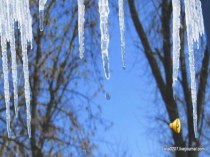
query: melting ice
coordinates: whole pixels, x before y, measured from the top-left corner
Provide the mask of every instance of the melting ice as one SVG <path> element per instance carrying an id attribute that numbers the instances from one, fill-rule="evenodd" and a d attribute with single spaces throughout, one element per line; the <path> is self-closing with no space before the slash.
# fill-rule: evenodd
<path id="1" fill-rule="evenodd" d="M 100 21 L 101 38 L 101 50 L 103 63 L 105 74 L 106 79 L 108 79 L 110 78 L 109 63 L 108 51 L 109 43 L 109 38 L 108 21 L 109 9 L 108 0 L 99 0 L 99 5 Z"/>
<path id="2" fill-rule="evenodd" d="M 188 45 L 190 74 L 191 86 L 191 93 L 193 109 L 193 115 L 194 133 L 196 138 L 198 137 L 197 126 L 197 107 L 196 102 L 197 104 L 196 87 L 195 71 L 194 54 L 194 44 L 199 41 L 199 39 L 204 33 L 204 25 L 203 20 L 202 9 L 200 0 L 184 0 L 185 10 L 185 15 L 187 31 L 187 39 Z M 180 0 L 174 0 L 172 1 L 173 7 L 173 86 L 174 86 L 178 76 L 179 63 L 180 49 L 180 39 L 179 35 L 180 21 L 180 10 L 181 12 Z"/>
<path id="3" fill-rule="evenodd" d="M 2 62 L 4 77 L 4 90 L 6 109 L 6 117 L 7 125 L 8 137 L 11 137 L 11 133 L 10 124 L 11 120 L 10 115 L 10 102 L 9 79 L 9 74 L 7 50 L 7 41 L 10 46 L 12 65 L 13 90 L 14 94 L 14 103 L 16 118 L 18 114 L 18 99 L 17 78 L 17 70 L 16 55 L 14 25 L 16 21 L 18 24 L 21 36 L 21 43 L 23 63 L 24 79 L 25 99 L 27 111 L 27 125 L 29 138 L 31 134 L 30 129 L 31 114 L 30 116 L 30 95 L 29 76 L 28 65 L 27 48 L 27 44 L 32 42 L 32 18 L 30 14 L 29 5 L 29 0 L 0 0 L 0 28 L 1 44 L 2 58 Z"/>

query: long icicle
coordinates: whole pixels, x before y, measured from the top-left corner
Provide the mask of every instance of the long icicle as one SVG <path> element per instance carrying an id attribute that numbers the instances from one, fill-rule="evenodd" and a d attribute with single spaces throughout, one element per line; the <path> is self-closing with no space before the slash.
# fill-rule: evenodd
<path id="1" fill-rule="evenodd" d="M 181 7 L 180 0 L 172 0 L 173 12 L 173 33 L 172 37 L 173 39 L 173 87 L 175 87 L 175 84 L 177 80 L 179 67 L 180 50 L 181 46 L 180 48 L 180 37 L 179 32 L 180 34 L 180 28 L 181 24 L 180 23 L 180 19 Z"/>
<path id="2" fill-rule="evenodd" d="M 78 26 L 79 42 L 79 55 L 81 59 L 84 57 L 84 27 L 85 17 L 84 19 L 85 13 L 85 9 L 84 0 L 78 0 Z"/>
<path id="3" fill-rule="evenodd" d="M 10 100 L 9 83 L 9 76 L 8 78 L 9 72 L 8 66 L 7 51 L 6 40 L 5 38 L 1 36 L 1 40 L 2 56 L 2 63 L 3 67 L 4 81 L 4 94 L 5 98 L 6 110 L 6 117 L 7 127 L 8 137 L 11 137 L 11 133 L 10 122 L 11 121 L 10 114 Z"/>
<path id="4" fill-rule="evenodd" d="M 9 37 L 10 47 L 11 54 L 12 66 L 12 76 L 13 86 L 14 100 L 14 104 L 16 119 L 18 116 L 18 91 L 17 74 L 17 69 L 16 56 L 15 39 L 15 30 L 14 26 L 15 16 L 15 0 L 13 0 L 13 3 L 9 5 L 8 10 L 8 16 L 10 16 L 9 21 L 10 21 L 9 24 L 9 28 L 8 33 L 9 31 L 9 35 L 8 39 Z"/>
<path id="5" fill-rule="evenodd" d="M 0 3 L 0 29 L 1 41 L 2 59 L 2 63 L 4 79 L 4 93 L 6 108 L 6 117 L 7 127 L 8 137 L 11 137 L 11 133 L 10 122 L 11 121 L 10 114 L 10 100 L 9 83 L 9 72 L 8 65 L 7 48 L 7 38 L 9 35 L 8 29 L 9 29 L 8 25 L 10 26 L 10 18 L 8 9 L 8 2 L 6 1 L 1 0 Z"/>
<path id="6" fill-rule="evenodd" d="M 11 29 L 10 42 L 11 57 L 12 61 L 12 71 L 13 87 L 14 97 L 14 101 L 15 113 L 17 119 L 18 116 L 18 91 L 17 76 L 17 69 L 16 56 L 15 41 L 14 29 Z M 11 25 L 11 27 L 14 27 L 14 25 Z"/>
<path id="7" fill-rule="evenodd" d="M 125 29 L 124 14 L 124 0 L 118 0 L 119 12 L 119 24 L 120 28 L 121 42 L 121 48 L 122 64 L 124 69 L 126 68 L 126 64 L 125 57 L 126 59 L 125 44 Z"/>
<path id="8" fill-rule="evenodd" d="M 193 111 L 193 115 L 194 133 L 196 138 L 198 137 L 197 124 L 197 105 L 196 86 L 195 72 L 194 57 L 194 42 L 198 42 L 201 35 L 202 36 L 204 33 L 204 28 L 202 11 L 201 4 L 200 0 L 184 0 L 185 6 L 186 21 L 187 31 L 188 46 L 189 56 L 189 61 L 191 84 L 191 92 Z"/>
<path id="9" fill-rule="evenodd" d="M 99 5 L 100 21 L 101 38 L 101 47 L 102 55 L 103 65 L 105 73 L 106 80 L 107 79 L 111 78 L 110 77 L 109 62 L 108 52 L 109 42 L 109 36 L 108 23 L 109 7 L 108 0 L 99 0 Z"/>
<path id="10" fill-rule="evenodd" d="M 32 29 L 28 28 L 32 26 L 31 21 L 32 21 L 31 18 L 29 7 L 29 2 L 23 1 L 22 0 L 22 4 L 23 8 L 26 7 L 25 14 L 23 11 L 22 14 L 27 20 L 28 21 L 21 20 L 20 23 L 21 40 L 22 54 L 23 63 L 24 81 L 24 88 L 25 98 L 26 106 L 27 120 L 27 124 L 28 134 L 30 138 L 31 136 L 31 128 L 30 124 L 31 120 L 30 105 L 30 92 L 29 75 L 28 64 L 27 47 L 27 42 L 33 42 L 29 40 L 33 37 L 31 37 L 31 32 L 29 32 L 27 31 Z"/>

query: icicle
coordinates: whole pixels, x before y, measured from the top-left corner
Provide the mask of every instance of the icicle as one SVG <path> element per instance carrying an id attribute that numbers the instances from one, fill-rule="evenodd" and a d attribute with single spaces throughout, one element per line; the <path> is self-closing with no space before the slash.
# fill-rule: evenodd
<path id="1" fill-rule="evenodd" d="M 8 30 L 9 36 L 7 37 L 9 42 L 10 42 L 10 47 L 12 63 L 12 72 L 13 84 L 14 100 L 14 104 L 16 119 L 18 116 L 18 95 L 17 74 L 17 69 L 16 56 L 15 39 L 14 25 L 15 17 L 15 0 L 13 0 L 13 2 L 12 3 L 8 3 L 7 11 L 9 21 L 8 26 L 9 24 Z M 7 2 L 9 2 L 8 0 Z"/>
<path id="2" fill-rule="evenodd" d="M 121 42 L 121 48 L 122 62 L 124 70 L 126 68 L 125 57 L 126 53 L 125 52 L 125 30 L 124 15 L 124 0 L 118 0 L 119 10 L 119 24 L 120 28 Z"/>
<path id="3" fill-rule="evenodd" d="M 192 99 L 193 111 L 193 117 L 194 131 L 196 139 L 198 137 L 197 126 L 197 107 L 196 102 L 197 104 L 196 88 L 195 70 L 194 61 L 194 52 L 192 47 L 189 47 L 190 46 L 194 45 L 189 43 L 188 47 L 189 54 L 190 73 L 191 83 L 191 95 Z"/>
<path id="4" fill-rule="evenodd" d="M 5 97 L 6 111 L 6 115 L 8 135 L 9 137 L 11 136 L 10 121 L 10 103 L 9 80 L 9 71 L 8 67 L 7 48 L 7 42 L 9 42 L 10 46 L 12 65 L 12 75 L 13 83 L 14 99 L 14 103 L 16 118 L 18 115 L 18 96 L 17 73 L 16 53 L 15 44 L 15 33 L 14 26 L 15 20 L 18 24 L 18 29 L 20 29 L 21 35 L 21 41 L 23 60 L 23 65 L 25 84 L 25 96 L 27 111 L 27 123 L 29 138 L 30 136 L 30 121 L 31 117 L 30 112 L 30 96 L 29 75 L 28 66 L 27 49 L 27 45 L 29 42 L 32 46 L 32 18 L 30 14 L 29 5 L 29 0 L 21 0 L 23 1 L 15 0 L 0 0 L 0 30 L 1 42 L 2 58 L 2 62 L 4 77 L 4 89 Z"/>
<path id="5" fill-rule="evenodd" d="M 10 19 L 8 7 L 8 2 L 6 1 L 1 0 L 0 3 L 0 27 L 1 43 L 2 59 L 2 63 L 4 79 L 4 93 L 6 108 L 6 117 L 7 127 L 8 137 L 11 137 L 11 133 L 10 122 L 11 121 L 10 114 L 10 100 L 9 83 L 9 72 L 8 65 L 7 48 L 7 41 L 9 34 L 8 30 L 10 25 Z"/>
<path id="6" fill-rule="evenodd" d="M 178 74 L 179 65 L 180 51 L 180 35 L 179 37 L 180 30 L 179 32 L 180 28 L 180 15 L 181 9 L 180 0 L 172 0 L 173 12 L 173 87 L 175 87 L 175 84 L 177 80 Z"/>
<path id="7" fill-rule="evenodd" d="M 22 49 L 23 65 L 24 76 L 25 84 L 24 88 L 25 96 L 26 108 L 27 118 L 27 122 L 28 134 L 30 138 L 31 136 L 31 129 L 30 124 L 31 120 L 30 107 L 30 90 L 29 77 L 28 62 L 27 49 L 27 45 L 23 44 L 22 45 Z M 22 37 L 22 40 L 24 40 L 24 37 Z"/>
<path id="8" fill-rule="evenodd" d="M 197 104 L 196 89 L 195 68 L 194 61 L 194 43 L 199 41 L 200 35 L 201 37 L 204 33 L 204 27 L 202 11 L 201 4 L 200 0 L 186 0 L 184 1 L 185 5 L 186 20 L 187 32 L 188 45 L 190 70 L 191 86 L 191 92 L 193 111 L 193 115 L 194 133 L 196 138 L 198 137 L 197 126 L 197 107 L 196 102 Z"/>
<path id="9" fill-rule="evenodd" d="M 109 10 L 108 1 L 109 0 L 99 0 L 99 5 L 100 21 L 101 37 L 101 43 L 102 57 L 103 63 L 105 74 L 106 79 L 108 79 L 110 78 L 109 63 L 108 53 L 109 39 L 108 21 Z"/>
<path id="10" fill-rule="evenodd" d="M 44 7 L 47 1 L 48 0 L 39 0 L 39 20 L 40 18 L 39 26 L 40 24 L 39 28 L 40 26 L 40 31 L 43 31 L 43 27 L 44 15 Z"/>
<path id="11" fill-rule="evenodd" d="M 20 21 L 20 25 L 21 39 L 22 55 L 23 63 L 24 81 L 24 88 L 25 98 L 26 106 L 27 118 L 27 122 L 28 134 L 30 138 L 31 136 L 31 128 L 30 123 L 31 119 L 30 108 L 30 92 L 29 75 L 28 64 L 27 47 L 27 42 L 31 42 L 30 43 L 33 41 L 29 41 L 33 38 L 31 37 L 32 33 L 27 31 L 32 30 L 32 29 L 28 27 L 31 27 L 31 17 L 29 8 L 29 4 L 28 0 L 27 2 L 22 1 L 22 6 L 23 8 L 26 7 L 25 9 L 26 9 L 24 13 L 22 9 L 22 14 L 25 18 L 24 20 L 23 17 Z"/>
<path id="12" fill-rule="evenodd" d="M 6 117 L 7 127 L 8 137 L 11 137 L 11 133 L 10 122 L 11 121 L 10 114 L 10 100 L 9 83 L 9 77 L 8 79 L 9 72 L 8 68 L 7 51 L 6 40 L 3 35 L 2 33 L 1 36 L 1 41 L 2 57 L 2 62 L 4 78 L 4 92 L 6 108 Z M 4 29 L 3 27 L 2 30 Z"/>
<path id="13" fill-rule="evenodd" d="M 85 17 L 84 19 L 85 13 L 85 9 L 84 0 L 78 0 L 78 25 L 79 41 L 79 55 L 81 59 L 84 57 L 84 27 Z"/>
<path id="14" fill-rule="evenodd" d="M 15 26 L 13 25 L 11 25 L 11 28 L 13 29 L 11 29 L 10 42 L 11 57 L 12 61 L 12 70 L 13 86 L 14 97 L 14 101 L 15 113 L 17 119 L 18 116 L 18 91 L 17 76 L 17 70 L 16 55 L 15 43 L 14 28 L 12 28 L 13 27 Z"/>

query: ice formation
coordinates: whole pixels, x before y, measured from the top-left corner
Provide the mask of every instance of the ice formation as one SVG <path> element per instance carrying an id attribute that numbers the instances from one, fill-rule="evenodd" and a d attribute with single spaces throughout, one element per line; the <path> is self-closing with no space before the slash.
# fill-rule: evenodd
<path id="1" fill-rule="evenodd" d="M 174 87 L 177 80 L 178 74 L 179 65 L 180 49 L 180 35 L 179 37 L 180 30 L 179 32 L 180 28 L 180 17 L 181 9 L 180 0 L 172 0 L 173 12 L 173 33 L 172 38 L 173 36 L 173 87 Z"/>
<path id="2" fill-rule="evenodd" d="M 85 9 L 84 0 L 78 0 L 78 26 L 79 42 L 79 55 L 81 59 L 84 57 L 84 27 L 85 17 L 84 19 L 85 13 Z"/>
<path id="3" fill-rule="evenodd" d="M 39 26 L 41 31 L 43 31 L 43 27 L 44 17 L 44 8 L 47 1 L 48 0 L 39 0 Z"/>
<path id="4" fill-rule="evenodd" d="M 103 65 L 105 73 L 106 80 L 110 78 L 109 63 L 108 51 L 109 43 L 109 36 L 108 23 L 109 7 L 108 0 L 99 0 L 99 5 L 100 21 L 101 38 L 101 46 Z"/>
<path id="5" fill-rule="evenodd" d="M 185 5 L 186 20 L 187 30 L 188 50 L 189 52 L 189 61 L 191 84 L 191 92 L 193 108 L 193 115 L 194 131 L 196 139 L 198 137 L 197 126 L 197 107 L 196 102 L 197 104 L 196 87 L 195 71 L 194 58 L 194 43 L 199 41 L 200 36 L 204 35 L 204 27 L 202 11 L 201 4 L 200 0 L 196 0 L 192 1 L 190 0 L 186 0 L 184 1 Z"/>
<path id="6" fill-rule="evenodd" d="M 125 30 L 124 15 L 124 0 L 118 0 L 119 10 L 119 24 L 120 28 L 121 42 L 121 49 L 122 61 L 123 67 L 125 70 L 126 66 L 125 57 L 126 53 L 125 52 Z"/>
<path id="7" fill-rule="evenodd" d="M 193 115 L 194 133 L 196 138 L 198 137 L 197 126 L 197 108 L 196 83 L 195 74 L 194 53 L 194 43 L 199 42 L 199 38 L 203 35 L 204 35 L 204 25 L 203 20 L 202 9 L 200 0 L 184 0 L 185 10 L 185 15 L 187 31 L 187 40 L 188 44 L 189 60 L 190 75 L 191 85 L 191 93 L 193 109 Z M 180 21 L 180 10 L 181 12 L 180 0 L 173 0 L 173 52 L 173 86 L 174 86 L 178 76 L 179 61 L 180 49 L 180 39 L 179 35 Z"/>
<path id="8" fill-rule="evenodd" d="M 29 77 L 28 64 L 27 49 L 27 45 L 29 42 L 32 46 L 32 18 L 30 14 L 29 5 L 29 1 L 27 0 L 20 0 L 22 1 L 14 0 L 0 0 L 0 28 L 1 44 L 2 58 L 2 62 L 4 77 L 4 89 L 6 109 L 6 116 L 8 136 L 11 137 L 10 120 L 11 122 L 10 115 L 10 102 L 9 79 L 9 70 L 8 66 L 7 47 L 7 41 L 10 45 L 11 56 L 12 64 L 12 71 L 14 98 L 14 102 L 16 117 L 18 114 L 18 103 L 17 80 L 17 68 L 16 59 L 15 36 L 15 27 L 14 25 L 16 21 L 18 24 L 18 29 L 20 30 L 21 38 L 21 44 L 23 61 L 23 65 L 25 84 L 25 99 L 27 110 L 27 123 L 28 133 L 30 137 L 30 123 L 31 119 L 30 110 L 30 94 Z"/>

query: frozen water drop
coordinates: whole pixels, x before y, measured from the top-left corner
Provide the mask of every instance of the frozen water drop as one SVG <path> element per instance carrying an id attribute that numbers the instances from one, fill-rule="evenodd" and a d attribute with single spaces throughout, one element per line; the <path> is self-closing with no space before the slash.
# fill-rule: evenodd
<path id="1" fill-rule="evenodd" d="M 110 100 L 111 99 L 111 95 L 107 92 L 106 91 L 105 96 L 106 100 Z"/>

